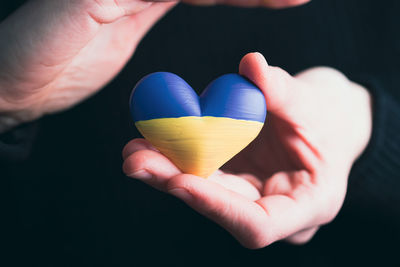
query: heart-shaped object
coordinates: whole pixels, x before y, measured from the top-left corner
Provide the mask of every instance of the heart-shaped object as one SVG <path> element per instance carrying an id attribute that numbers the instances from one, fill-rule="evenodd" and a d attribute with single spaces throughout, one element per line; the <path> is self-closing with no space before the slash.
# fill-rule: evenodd
<path id="1" fill-rule="evenodd" d="M 207 177 L 247 146 L 258 135 L 262 128 L 266 117 L 266 104 L 262 92 L 254 85 L 243 77 L 237 74 L 228 74 L 220 77 L 209 84 L 200 97 L 195 92 L 190 85 L 177 75 L 165 72 L 158 72 L 146 76 L 138 82 L 133 90 L 130 101 L 130 108 L 136 127 L 146 139 L 185 173 L 189 173 L 203 177 Z"/>

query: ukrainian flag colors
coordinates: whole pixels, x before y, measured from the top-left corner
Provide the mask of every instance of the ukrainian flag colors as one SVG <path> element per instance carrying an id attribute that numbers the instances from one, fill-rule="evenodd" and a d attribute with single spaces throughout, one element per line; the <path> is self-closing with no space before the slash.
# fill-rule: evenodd
<path id="1" fill-rule="evenodd" d="M 191 173 L 203 177 L 207 177 L 244 148 L 257 136 L 264 123 L 220 117 L 181 117 L 179 118 L 166 118 L 140 121 L 135 124 L 144 137 L 148 140 L 181 169 L 185 173 Z"/>
<path id="2" fill-rule="evenodd" d="M 193 89 L 182 79 L 171 73 L 159 72 L 144 77 L 136 86 L 131 96 L 131 111 L 136 126 L 143 136 L 173 162 L 179 168 L 185 173 L 189 173 L 203 177 L 207 177 L 244 148 L 257 136 L 263 126 L 266 114 L 266 107 L 264 97 L 260 90 L 240 75 L 232 74 L 225 75 L 212 82 L 199 98 Z"/>

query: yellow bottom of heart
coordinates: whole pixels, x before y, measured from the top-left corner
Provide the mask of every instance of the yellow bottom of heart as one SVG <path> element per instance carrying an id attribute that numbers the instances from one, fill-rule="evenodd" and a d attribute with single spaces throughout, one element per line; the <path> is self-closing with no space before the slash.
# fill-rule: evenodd
<path id="1" fill-rule="evenodd" d="M 222 117 L 189 117 L 155 119 L 135 122 L 135 124 L 138 129 L 145 138 L 162 153 L 170 159 L 182 172 L 192 174 L 206 178 L 228 161 L 255 139 L 263 127 L 263 123 L 255 121 L 241 120 Z"/>

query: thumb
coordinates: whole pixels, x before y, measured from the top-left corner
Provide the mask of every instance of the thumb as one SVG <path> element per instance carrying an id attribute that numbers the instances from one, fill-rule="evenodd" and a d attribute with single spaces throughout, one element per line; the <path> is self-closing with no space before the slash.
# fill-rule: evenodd
<path id="1" fill-rule="evenodd" d="M 239 73 L 246 77 L 259 87 L 266 99 L 268 111 L 282 118 L 292 118 L 293 113 L 294 115 L 293 109 L 298 102 L 300 82 L 286 72 L 282 69 L 278 67 L 269 66 L 263 55 L 259 53 L 249 53 L 241 60 L 239 68 Z"/>

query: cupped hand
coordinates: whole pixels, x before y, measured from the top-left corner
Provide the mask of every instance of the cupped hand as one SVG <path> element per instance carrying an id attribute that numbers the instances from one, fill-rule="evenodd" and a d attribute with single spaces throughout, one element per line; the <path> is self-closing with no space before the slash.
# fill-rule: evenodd
<path id="1" fill-rule="evenodd" d="M 365 149 L 370 138 L 372 125 L 371 118 L 371 98 L 366 89 L 350 81 L 338 71 L 323 67 L 309 69 L 293 77 L 280 68 L 268 66 L 262 54 L 255 53 L 244 56 L 240 65 L 240 73 L 254 82 L 263 92 L 266 98 L 268 110 L 267 122 L 256 140 L 224 166 L 224 171 L 220 170 L 207 179 L 183 173 L 144 139 L 134 139 L 127 144 L 123 151 L 124 162 L 123 169 L 128 176 L 141 180 L 153 187 L 176 196 L 197 211 L 225 228 L 243 245 L 250 248 L 260 248 L 279 240 L 285 239 L 293 243 L 303 243 L 308 241 L 321 226 L 333 220 L 341 208 L 346 192 L 348 176 L 353 163 Z"/>

